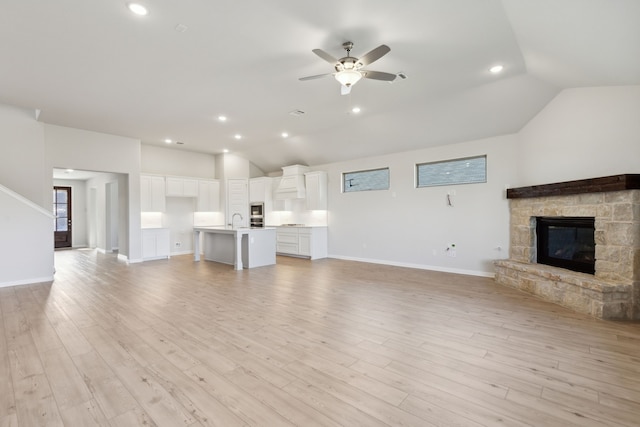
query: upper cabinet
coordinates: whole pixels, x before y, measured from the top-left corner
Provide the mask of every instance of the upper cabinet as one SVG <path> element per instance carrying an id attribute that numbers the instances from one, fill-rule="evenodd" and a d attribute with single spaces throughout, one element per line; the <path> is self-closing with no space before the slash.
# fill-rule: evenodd
<path id="1" fill-rule="evenodd" d="M 266 177 L 259 177 L 257 178 L 253 178 L 249 180 L 249 201 L 251 202 L 270 203 L 272 199 L 272 178 Z"/>
<path id="2" fill-rule="evenodd" d="M 165 199 L 165 178 L 161 176 L 142 175 L 140 176 L 141 188 L 141 212 L 164 212 L 166 204 Z"/>
<path id="3" fill-rule="evenodd" d="M 306 206 L 308 210 L 327 210 L 328 205 L 327 200 L 328 191 L 327 184 L 327 173 L 323 171 L 305 172 L 306 200 Z"/>
<path id="4" fill-rule="evenodd" d="M 172 177 L 166 177 L 166 196 L 177 197 L 198 197 L 199 193 L 199 185 L 197 179 L 188 178 Z"/>
<path id="5" fill-rule="evenodd" d="M 196 212 L 216 212 L 220 210 L 220 185 L 218 180 L 198 180 L 198 194 L 196 204 Z"/>

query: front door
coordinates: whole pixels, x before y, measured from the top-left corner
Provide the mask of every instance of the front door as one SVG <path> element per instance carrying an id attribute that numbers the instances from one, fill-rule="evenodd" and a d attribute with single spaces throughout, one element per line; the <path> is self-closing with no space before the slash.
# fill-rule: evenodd
<path id="1" fill-rule="evenodd" d="M 55 248 L 71 247 L 72 245 L 71 191 L 71 187 L 54 186 L 53 191 L 53 212 L 55 216 L 54 233 L 54 240 Z"/>

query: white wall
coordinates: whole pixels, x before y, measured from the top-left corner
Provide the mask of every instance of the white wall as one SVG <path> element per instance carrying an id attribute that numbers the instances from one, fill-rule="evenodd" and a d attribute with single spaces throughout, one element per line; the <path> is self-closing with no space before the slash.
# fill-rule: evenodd
<path id="1" fill-rule="evenodd" d="M 0 186 L 0 235 L 4 241 L 0 248 L 0 287 L 53 280 L 54 266 L 53 245 L 54 247 L 53 228 L 54 217 L 50 209 L 45 209 L 4 186 Z"/>
<path id="2" fill-rule="evenodd" d="M 170 229 L 170 251 L 171 255 L 193 253 L 193 233 L 194 219 L 195 199 L 182 197 L 168 197 L 166 200 L 166 210 L 163 216 L 163 226 Z M 176 243 L 180 244 L 179 248 Z"/>
<path id="3" fill-rule="evenodd" d="M 233 154 L 222 154 L 217 156 L 222 162 L 222 169 L 217 171 L 216 177 L 222 180 L 238 178 L 249 178 L 251 175 L 251 171 L 250 162 L 244 158 Z M 218 161 L 218 166 L 221 164 Z"/>
<path id="4" fill-rule="evenodd" d="M 519 186 L 525 186 L 599 177 L 629 173 L 640 173 L 640 86 L 620 86 L 571 89 L 564 90 L 519 132 Z"/>
<path id="5" fill-rule="evenodd" d="M 0 285 L 8 285 L 48 280 L 52 278 L 54 265 L 53 220 L 44 215 L 40 208 L 47 212 L 51 212 L 52 204 L 51 181 L 51 169 L 45 169 L 44 136 L 43 125 L 35 120 L 35 111 L 0 104 L 0 183 L 11 192 L 0 195 L 0 234 L 4 242 L 0 249 Z M 15 194 L 27 200 L 27 205 L 9 194 Z"/>
<path id="6" fill-rule="evenodd" d="M 215 157 L 214 155 L 198 153 L 152 146 L 141 144 L 141 170 L 143 173 L 192 177 L 207 179 L 212 179 L 216 176 Z"/>
<path id="7" fill-rule="evenodd" d="M 88 237 L 87 218 L 87 197 L 86 182 L 77 180 L 53 179 L 53 186 L 60 186 L 71 187 L 72 199 L 72 247 L 87 247 L 89 243 Z"/>
<path id="8" fill-rule="evenodd" d="M 35 121 L 35 111 L 0 104 L 0 160 L 0 184 L 6 187 L 48 210 L 51 204 L 51 186 L 45 184 L 51 177 L 51 170 L 45 171 L 44 134 L 43 124 Z"/>
<path id="9" fill-rule="evenodd" d="M 140 217 L 140 166 L 141 162 L 140 141 L 136 139 L 46 124 L 44 133 L 46 158 L 46 167 L 50 176 L 53 168 L 68 168 L 82 170 L 116 173 L 126 175 L 118 177 L 120 202 L 119 209 L 126 214 L 119 224 L 123 233 L 118 243 L 119 247 L 119 253 L 125 256 L 132 262 L 140 261 L 142 256 L 141 248 Z M 50 188 L 52 181 L 50 177 L 48 183 Z"/>
<path id="10" fill-rule="evenodd" d="M 517 136 L 509 135 L 464 143 L 378 157 L 374 157 L 316 167 L 327 171 L 329 180 L 329 252 L 332 257 L 488 276 L 493 274 L 493 260 L 508 257 L 509 227 L 509 211 L 504 189 L 513 182 L 516 175 Z M 415 189 L 415 163 L 421 163 L 487 154 L 487 183 L 423 188 Z M 343 172 L 390 167 L 390 190 L 349 193 L 341 193 L 341 177 Z M 456 245 L 456 258 L 447 256 L 446 249 L 451 242 Z M 447 205 L 447 192 L 452 194 L 453 208 Z"/>
<path id="11" fill-rule="evenodd" d="M 127 178 L 122 174 L 102 173 L 95 177 L 86 181 L 86 193 L 88 198 L 91 191 L 94 191 L 96 195 L 96 207 L 95 218 L 88 218 L 88 222 L 96 229 L 96 247 L 101 250 L 107 252 L 111 252 L 114 246 L 118 247 L 121 240 L 125 241 L 128 237 L 126 228 L 121 226 L 122 221 L 126 223 L 128 214 L 120 209 L 121 202 L 127 203 L 119 193 L 120 181 Z M 110 227 L 107 222 L 110 215 L 116 215 L 115 227 Z M 119 189 L 114 193 L 118 195 L 118 200 L 113 200 L 113 187 Z"/>

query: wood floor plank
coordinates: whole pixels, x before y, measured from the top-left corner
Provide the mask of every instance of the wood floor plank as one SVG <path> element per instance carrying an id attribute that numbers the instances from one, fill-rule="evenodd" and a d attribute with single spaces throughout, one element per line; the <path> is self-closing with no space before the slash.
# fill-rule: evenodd
<path id="1" fill-rule="evenodd" d="M 70 426 L 74 425 L 81 426 L 103 426 L 108 427 L 109 425 L 108 421 L 102 412 L 97 402 L 93 400 L 89 400 L 63 410 L 61 414 L 64 424 Z"/>
<path id="2" fill-rule="evenodd" d="M 17 424 L 14 393 L 13 389 L 10 358 L 8 351 L 0 351 L 0 419 L 7 425 L 12 425 L 11 423 L 15 422 Z M 4 320 L 2 315 L 2 311 L 0 311 L 0 349 L 8 349 L 8 345 L 5 336 Z M 2 424 L 0 421 L 0 427 Z"/>
<path id="3" fill-rule="evenodd" d="M 598 420 L 605 425 L 612 425 L 616 424 L 625 426 L 634 427 L 638 425 L 638 416 L 636 412 L 628 407 L 623 408 L 621 407 L 614 408 L 603 403 L 603 398 L 600 394 L 600 402 L 596 403 L 590 402 L 586 402 L 578 397 L 551 389 L 545 388 L 542 393 L 541 398 L 558 406 L 565 408 L 574 413 L 578 413 L 592 418 Z M 508 397 L 512 399 L 513 395 Z"/>
<path id="4" fill-rule="evenodd" d="M 313 384 L 307 383 L 302 380 L 297 380 L 283 387 L 283 390 L 294 396 L 309 406 L 326 415 L 341 425 L 356 427 L 386 427 L 389 425 L 373 417 L 331 394 L 316 387 Z"/>
<path id="5" fill-rule="evenodd" d="M 167 361 L 157 362 L 147 367 L 147 371 L 152 373 L 157 381 L 162 385 L 164 389 L 169 390 L 170 395 L 185 408 L 188 410 L 190 415 L 197 420 L 197 422 L 203 426 L 219 426 L 224 427 L 243 426 L 245 422 L 202 388 L 197 381 L 182 372 L 171 363 Z"/>
<path id="6" fill-rule="evenodd" d="M 343 381 L 338 381 L 330 375 L 317 370 L 305 364 L 298 362 L 293 362 L 286 368 L 291 372 L 322 390 L 366 413 L 382 422 L 392 425 L 409 426 L 417 426 L 428 425 L 427 421 L 421 418 L 411 414 L 371 394 L 365 392 Z"/>
<path id="7" fill-rule="evenodd" d="M 198 365 L 185 372 L 201 385 L 202 388 L 249 425 L 254 426 L 261 426 L 265 425 L 274 426 L 291 426 L 294 425 L 273 408 L 255 397 L 251 394 L 244 391 L 241 387 L 222 375 L 205 365 Z"/>
<path id="8" fill-rule="evenodd" d="M 0 427 L 17 427 L 19 426 L 17 417 L 18 416 L 14 413 L 11 414 L 3 417 L 0 417 Z"/>
<path id="9" fill-rule="evenodd" d="M 165 389 L 153 373 L 134 362 L 114 367 L 117 377 L 134 397 L 144 410 L 158 425 L 175 426 L 190 425 L 195 423 L 196 419 L 190 414 L 189 409 L 184 407 L 172 397 L 169 390 Z"/>
<path id="10" fill-rule="evenodd" d="M 63 426 L 64 424 L 54 397 L 45 374 L 34 374 L 18 380 L 14 380 L 14 387 L 17 417 L 21 426 Z"/>
<path id="11" fill-rule="evenodd" d="M 320 426 L 327 427 L 336 426 L 340 425 L 330 418 L 307 405 L 302 401 L 282 390 L 263 380 L 250 371 L 240 367 L 235 370 L 225 374 L 225 377 L 235 384 L 239 386 L 254 397 L 275 409 L 281 416 L 290 421 L 293 425 L 302 426 Z"/>
<path id="12" fill-rule="evenodd" d="M 600 321 L 496 284 L 492 279 L 331 259 L 314 261 L 278 256 L 277 265 L 240 271 L 212 262 L 194 262 L 192 256 L 173 256 L 170 260 L 132 264 L 93 250 L 56 251 L 56 281 L 0 289 L 0 426 L 28 427 L 40 425 L 179 426 L 235 425 L 242 426 L 496 426 L 635 426 L 640 418 L 640 323 Z"/>
<path id="13" fill-rule="evenodd" d="M 40 354 L 47 377 L 57 402 L 58 407 L 62 410 L 82 404 L 91 400 L 91 394 L 72 360 L 65 349 L 53 349 Z"/>

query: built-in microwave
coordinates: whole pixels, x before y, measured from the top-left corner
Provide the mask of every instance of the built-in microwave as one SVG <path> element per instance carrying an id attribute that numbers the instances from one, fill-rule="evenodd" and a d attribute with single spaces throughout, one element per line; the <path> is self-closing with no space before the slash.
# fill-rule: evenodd
<path id="1" fill-rule="evenodd" d="M 264 227 L 264 203 L 250 203 L 250 227 L 256 227 L 260 228 Z"/>

